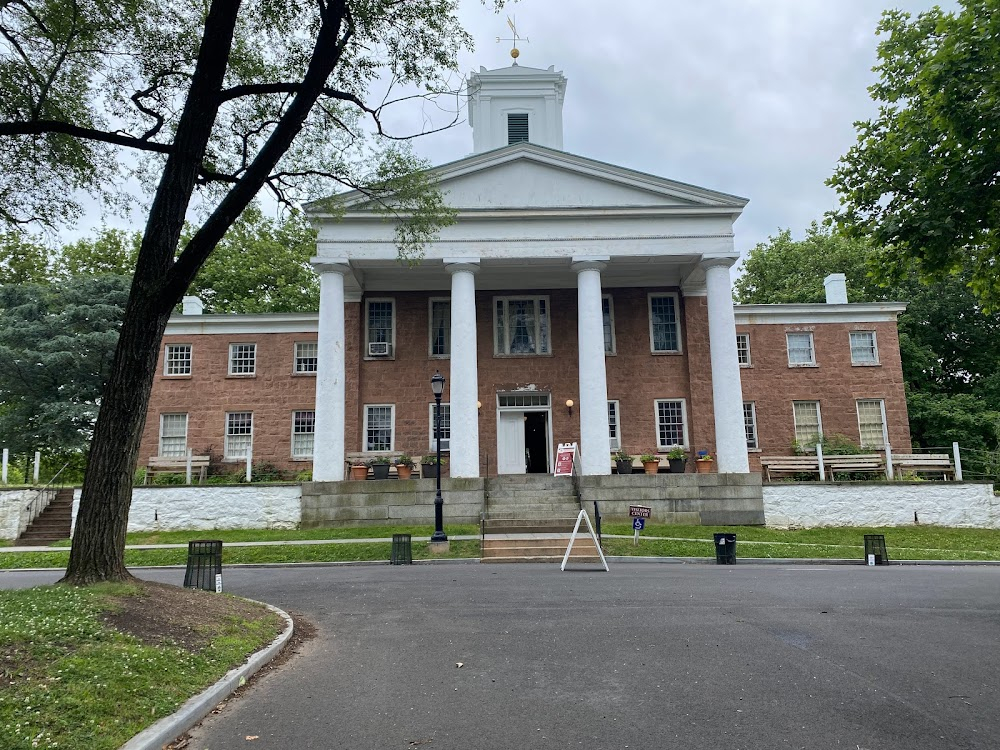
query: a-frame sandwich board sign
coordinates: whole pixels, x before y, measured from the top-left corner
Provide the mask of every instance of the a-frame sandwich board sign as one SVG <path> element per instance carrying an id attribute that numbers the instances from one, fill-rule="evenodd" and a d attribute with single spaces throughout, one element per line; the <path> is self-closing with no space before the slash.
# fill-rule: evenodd
<path id="1" fill-rule="evenodd" d="M 568 562 L 574 543 L 580 531 L 581 523 L 585 520 L 589 535 L 593 541 L 596 548 L 605 571 L 609 572 L 609 568 L 600 545 L 592 524 L 585 510 L 581 509 L 577 518 L 575 526 L 570 538 L 569 543 L 562 562 L 560 570 L 564 571 Z"/>

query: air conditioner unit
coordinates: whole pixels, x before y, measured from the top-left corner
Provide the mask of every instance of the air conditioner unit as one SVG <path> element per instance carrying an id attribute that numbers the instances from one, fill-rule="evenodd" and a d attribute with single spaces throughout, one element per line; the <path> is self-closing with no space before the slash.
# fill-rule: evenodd
<path id="1" fill-rule="evenodd" d="M 368 356 L 373 357 L 384 357 L 390 355 L 390 344 L 387 342 L 368 342 Z"/>

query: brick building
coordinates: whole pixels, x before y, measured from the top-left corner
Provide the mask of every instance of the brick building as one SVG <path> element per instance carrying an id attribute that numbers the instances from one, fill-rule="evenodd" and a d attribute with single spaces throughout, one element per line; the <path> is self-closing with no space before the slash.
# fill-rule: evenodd
<path id="1" fill-rule="evenodd" d="M 443 443 L 453 477 L 551 471 L 556 443 L 578 441 L 583 475 L 607 474 L 612 450 L 664 452 L 674 445 L 713 453 L 719 473 L 744 473 L 759 469 L 757 454 L 788 452 L 794 439 L 807 444 L 820 433 L 841 433 L 872 449 L 910 447 L 896 325 L 902 304 L 848 304 L 842 275 L 828 278 L 828 304 L 733 306 L 729 268 L 737 261 L 732 229 L 747 200 L 571 155 L 562 150 L 562 104 L 566 81 L 560 72 L 515 66 L 471 75 L 469 109 L 475 148 L 473 155 L 435 169 L 435 176 L 457 216 L 414 267 L 397 262 L 393 226 L 370 209 L 361 194 L 344 195 L 342 216 L 327 215 L 317 204 L 309 212 L 320 233 L 314 265 L 321 278 L 320 312 L 300 315 L 201 315 L 193 301 L 168 324 L 140 457 L 210 453 L 222 462 L 242 462 L 251 445 L 254 458 L 288 468 L 312 469 L 316 480 L 341 480 L 346 452 L 426 454 L 433 450 L 431 376 L 439 369 L 446 378 Z"/>

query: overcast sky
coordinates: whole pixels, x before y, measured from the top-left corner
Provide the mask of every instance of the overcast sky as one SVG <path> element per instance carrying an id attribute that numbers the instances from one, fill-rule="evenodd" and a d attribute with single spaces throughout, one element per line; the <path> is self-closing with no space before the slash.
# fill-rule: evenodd
<path id="1" fill-rule="evenodd" d="M 564 148 L 569 152 L 751 199 L 736 227 L 736 247 L 743 253 L 784 227 L 800 238 L 809 224 L 837 205 L 836 194 L 824 185 L 839 158 L 855 141 L 854 121 L 875 115 L 866 89 L 873 81 L 877 39 L 874 32 L 883 8 L 896 7 L 915 14 L 936 5 L 929 0 L 900 0 L 884 5 L 878 0 L 705 0 L 696 2 L 525 0 L 508 6 L 499 17 L 477 0 L 462 0 L 461 18 L 477 43 L 475 52 L 463 54 L 461 72 L 509 65 L 509 42 L 495 43 L 496 36 L 509 37 L 505 15 L 515 15 L 519 33 L 531 41 L 520 45 L 520 64 L 543 68 L 553 65 L 568 78 L 564 112 Z M 472 150 L 471 128 L 465 123 L 449 131 L 417 140 L 417 151 L 437 165 L 466 155 Z M 942 8 L 954 8 L 955 2 L 941 2 Z"/>

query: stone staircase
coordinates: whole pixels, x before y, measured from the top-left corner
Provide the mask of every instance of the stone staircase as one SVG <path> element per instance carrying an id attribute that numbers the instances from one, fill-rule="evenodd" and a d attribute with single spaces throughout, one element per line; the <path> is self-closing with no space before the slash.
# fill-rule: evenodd
<path id="1" fill-rule="evenodd" d="M 40 513 L 15 542 L 19 546 L 45 546 L 70 537 L 73 499 L 73 489 L 65 488 L 57 491 L 55 496 L 46 508 Z"/>
<path id="2" fill-rule="evenodd" d="M 509 475 L 489 479 L 485 490 L 488 494 L 483 522 L 484 537 L 481 561 L 485 563 L 508 562 L 562 562 L 579 510 L 579 503 L 570 478 L 528 474 L 524 475 Z M 593 542 L 585 532 L 578 536 L 571 553 L 570 561 L 576 563 L 600 563 L 600 558 Z"/>

